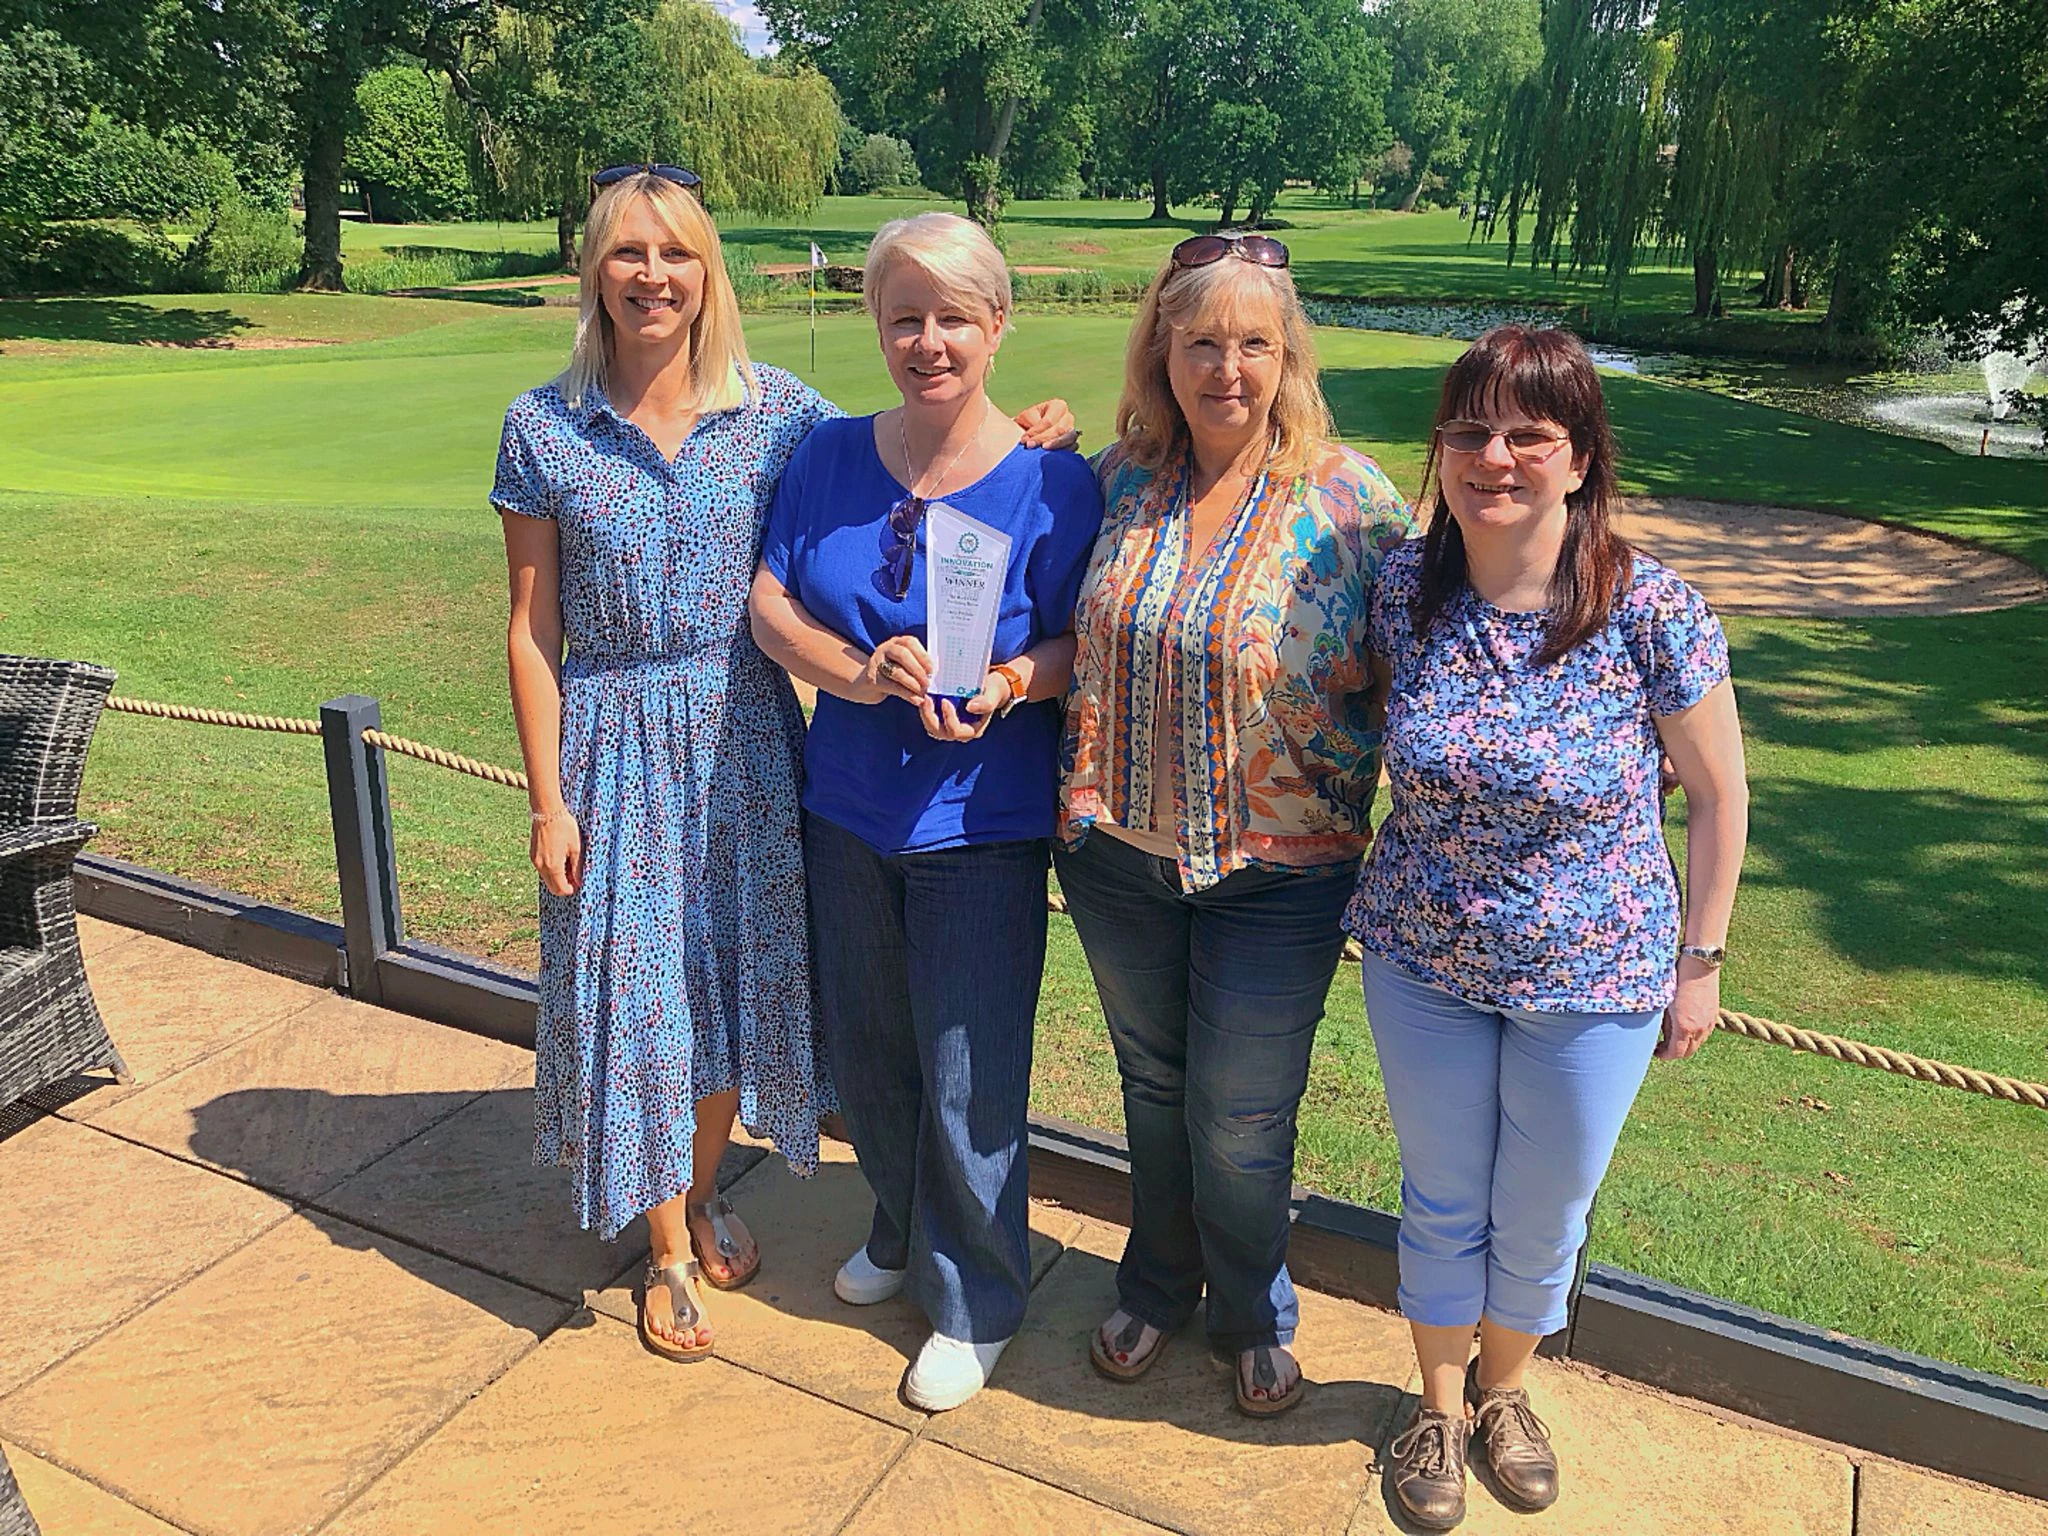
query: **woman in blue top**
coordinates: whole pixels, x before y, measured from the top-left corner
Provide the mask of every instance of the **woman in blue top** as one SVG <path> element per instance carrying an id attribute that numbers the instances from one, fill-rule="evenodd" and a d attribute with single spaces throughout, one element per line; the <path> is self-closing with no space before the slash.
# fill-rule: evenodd
<path id="1" fill-rule="evenodd" d="M 908 1285 L 935 1330 L 905 1379 L 905 1396 L 924 1409 L 952 1408 L 977 1392 L 1021 1321 L 1028 1292 L 1026 1123 L 1032 1032 L 1046 942 L 1046 872 L 1053 826 L 1058 707 L 1072 672 L 1074 600 L 1102 513 L 1093 473 L 1077 455 L 1030 450 L 986 396 L 987 379 L 1007 325 L 1009 278 L 1001 256 L 979 228 L 951 214 L 929 213 L 883 226 L 868 251 L 863 289 L 902 407 L 820 427 L 794 455 L 775 499 L 753 592 L 754 633 L 766 653 L 821 690 L 805 751 L 805 845 L 820 1018 L 847 1126 L 876 1202 L 870 1238 L 840 1269 L 834 1289 L 849 1304 L 881 1302 Z M 1010 538 L 989 669 L 965 704 L 933 699 L 934 665 L 927 648 L 925 533 L 949 508 Z"/>
<path id="2" fill-rule="evenodd" d="M 1345 920 L 1364 948 L 1364 994 L 1403 1162 L 1400 1307 L 1409 1321 L 1423 1381 L 1417 1418 L 1389 1448 L 1390 1481 L 1416 1524 L 1445 1530 L 1463 1518 L 1467 1436 L 1481 1439 L 1502 1495 L 1524 1509 L 1544 1508 L 1557 1497 L 1558 1462 L 1523 1387 L 1524 1368 L 1542 1336 L 1560 1327 L 1590 1205 L 1652 1055 L 1689 1056 L 1715 1027 L 1719 972 L 1747 831 L 1745 767 L 1724 635 L 1699 593 L 1612 533 L 1616 459 L 1596 373 L 1582 345 L 1567 332 L 1506 326 L 1483 335 L 1447 374 L 1423 487 L 1435 503 L 1426 538 L 1389 557 L 1373 596 L 1368 642 L 1389 689 L 1384 742 L 1392 804 Z M 1682 906 L 1662 832 L 1659 753 L 1667 753 L 1688 798 L 1686 900 Z"/>
<path id="3" fill-rule="evenodd" d="M 609 1240 L 644 1212 L 651 1242 L 640 1327 L 647 1348 L 675 1359 L 697 1359 L 712 1348 L 696 1278 L 731 1288 L 756 1272 L 759 1249 L 714 1184 L 735 1116 L 773 1141 L 800 1174 L 816 1168 L 819 1112 L 831 1104 L 814 1055 L 807 930 L 796 803 L 802 718 L 788 680 L 752 643 L 744 602 L 768 502 L 789 453 L 834 407 L 788 373 L 750 363 L 715 228 L 694 195 L 692 172 L 660 165 L 605 171 L 583 235 L 579 324 L 569 370 L 509 407 L 491 500 L 501 514 L 511 576 L 511 695 L 530 786 L 533 861 L 541 877 L 541 993 L 536 1042 L 536 1161 L 573 1167 L 577 1216 Z M 1066 413 L 1038 407 L 1034 422 Z"/>

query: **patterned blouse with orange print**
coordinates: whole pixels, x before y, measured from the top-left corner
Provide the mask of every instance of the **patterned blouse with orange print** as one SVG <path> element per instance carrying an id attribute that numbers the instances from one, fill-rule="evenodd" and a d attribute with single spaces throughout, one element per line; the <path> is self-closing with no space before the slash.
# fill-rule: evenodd
<path id="1" fill-rule="evenodd" d="M 1386 555 L 1413 534 L 1413 517 L 1397 489 L 1371 460 L 1340 445 L 1323 445 L 1307 473 L 1288 482 L 1263 475 L 1201 560 L 1191 551 L 1184 456 L 1148 472 L 1114 446 L 1096 463 L 1106 510 L 1076 614 L 1077 653 L 1063 748 L 1059 835 L 1072 846 L 1099 820 L 1143 831 L 1152 828 L 1155 762 L 1170 766 L 1175 827 L 1158 829 L 1174 838 L 1184 889 L 1206 889 L 1242 866 L 1303 872 L 1357 860 L 1370 842 L 1369 813 L 1379 771 L 1379 736 L 1368 712 L 1367 622 L 1374 580 Z"/>

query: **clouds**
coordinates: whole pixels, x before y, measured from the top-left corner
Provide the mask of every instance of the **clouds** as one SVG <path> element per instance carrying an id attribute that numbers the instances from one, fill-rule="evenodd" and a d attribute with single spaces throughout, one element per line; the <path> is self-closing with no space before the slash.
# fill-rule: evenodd
<path id="1" fill-rule="evenodd" d="M 769 35 L 765 19 L 750 0 L 708 0 L 712 7 L 738 29 L 743 46 L 749 54 L 757 57 L 775 52 L 775 44 Z"/>

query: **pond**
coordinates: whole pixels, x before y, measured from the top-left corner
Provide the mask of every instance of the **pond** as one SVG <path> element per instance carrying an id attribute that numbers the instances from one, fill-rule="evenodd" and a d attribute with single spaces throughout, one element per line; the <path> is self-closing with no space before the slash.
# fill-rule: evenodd
<path id="1" fill-rule="evenodd" d="M 1934 370 L 1874 369 L 1864 364 L 1790 363 L 1631 350 L 1601 343 L 1589 343 L 1588 350 L 1602 368 L 1702 389 L 1771 406 L 1938 443 L 1967 455 L 2048 458 L 2039 414 L 1994 419 L 1983 364 L 1951 361 Z M 1310 299 L 1305 305 L 1315 323 L 1470 340 L 1497 324 L 1555 325 L 1558 311 L 1531 306 Z M 2017 359 L 1994 359 L 1993 375 L 2006 387 L 2043 387 L 2044 375 Z"/>

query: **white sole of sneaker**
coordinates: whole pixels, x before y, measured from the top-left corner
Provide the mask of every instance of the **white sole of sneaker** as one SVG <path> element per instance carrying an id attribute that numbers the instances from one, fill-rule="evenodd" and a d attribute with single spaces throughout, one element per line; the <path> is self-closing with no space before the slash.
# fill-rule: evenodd
<path id="1" fill-rule="evenodd" d="M 905 1271 L 882 1271 L 881 1278 L 857 1280 L 850 1277 L 843 1270 L 834 1276 L 833 1293 L 844 1303 L 855 1306 L 875 1305 L 893 1298 L 901 1292 L 905 1283 Z"/>

